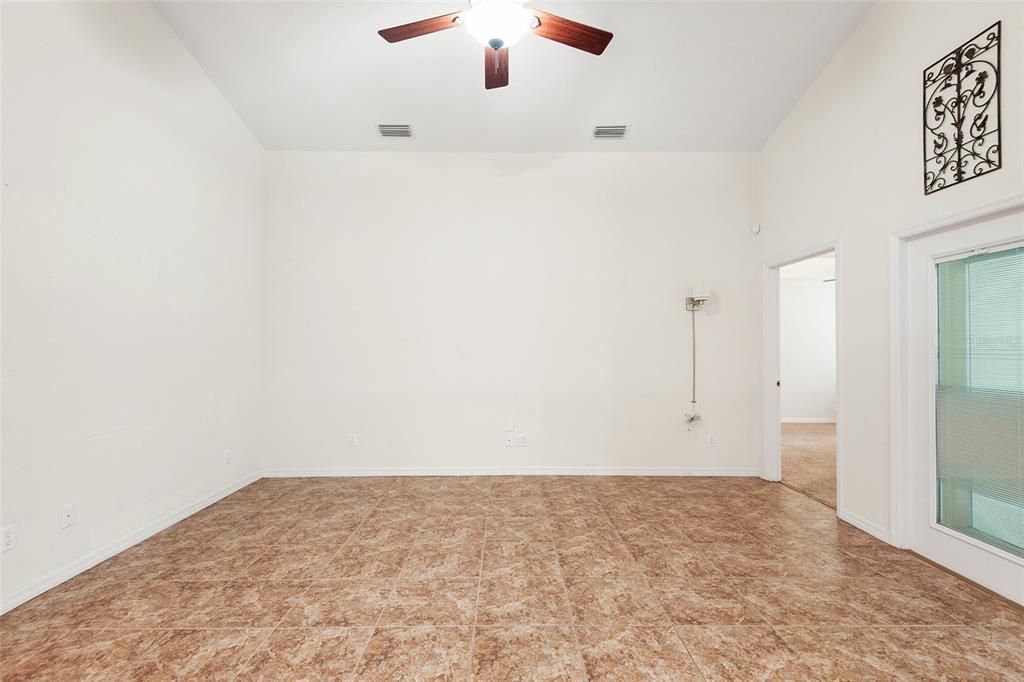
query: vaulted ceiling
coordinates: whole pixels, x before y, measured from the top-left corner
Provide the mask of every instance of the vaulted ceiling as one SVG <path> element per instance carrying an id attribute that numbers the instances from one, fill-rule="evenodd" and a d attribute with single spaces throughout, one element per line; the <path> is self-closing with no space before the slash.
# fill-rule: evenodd
<path id="1" fill-rule="evenodd" d="M 483 49 L 461 28 L 390 45 L 377 35 L 377 29 L 462 9 L 466 2 L 200 2 L 158 2 L 161 12 L 263 145 L 270 150 L 563 151 L 755 151 L 761 146 L 867 11 L 866 2 L 564 2 L 545 0 L 530 5 L 614 32 L 615 38 L 600 58 L 528 34 L 510 50 L 510 87 L 485 92 L 483 85 Z M 593 140 L 591 134 L 594 124 L 630 124 L 627 140 Z M 412 123 L 413 139 L 381 139 L 376 132 L 377 123 Z"/>

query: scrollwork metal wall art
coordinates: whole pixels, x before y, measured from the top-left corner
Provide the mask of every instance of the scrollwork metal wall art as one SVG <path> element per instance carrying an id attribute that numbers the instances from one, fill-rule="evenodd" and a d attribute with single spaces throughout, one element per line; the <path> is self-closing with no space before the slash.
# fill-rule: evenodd
<path id="1" fill-rule="evenodd" d="M 1000 77 L 999 70 L 1001 22 L 997 22 L 924 70 L 924 191 L 926 195 L 999 169 L 1001 165 L 1000 124 Z"/>

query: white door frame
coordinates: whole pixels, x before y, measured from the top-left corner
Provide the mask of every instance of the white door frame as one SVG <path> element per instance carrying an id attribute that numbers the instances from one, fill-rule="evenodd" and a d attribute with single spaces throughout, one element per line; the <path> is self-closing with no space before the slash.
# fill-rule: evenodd
<path id="1" fill-rule="evenodd" d="M 897 492 L 908 489 L 907 473 L 912 455 L 909 445 L 912 425 L 909 418 L 910 376 L 908 359 L 911 352 L 909 324 L 906 314 L 909 309 L 908 265 L 907 252 L 911 240 L 997 218 L 1024 210 L 1024 192 L 934 221 L 901 230 L 891 234 L 889 239 L 890 263 L 890 390 L 889 402 L 890 478 L 890 496 L 891 542 L 898 547 L 907 547 L 910 518 L 910 504 Z"/>
<path id="2" fill-rule="evenodd" d="M 762 270 L 763 314 L 763 401 L 762 450 L 762 478 L 771 481 L 781 481 L 781 446 L 780 437 L 781 415 L 780 391 L 777 383 L 781 376 L 780 362 L 781 350 L 779 281 L 781 267 L 830 252 L 835 254 L 836 392 L 836 472 L 837 514 L 842 517 L 843 496 L 840 436 L 841 424 L 839 404 L 839 390 L 841 370 L 839 360 L 839 320 L 840 250 L 838 241 L 830 241 L 791 253 L 764 266 Z"/>
<path id="3" fill-rule="evenodd" d="M 901 544 L 1018 602 L 1024 602 L 1024 560 L 963 534 L 941 526 L 935 518 L 936 501 L 935 422 L 936 288 L 934 263 L 948 256 L 969 254 L 972 248 L 999 248 L 1024 237 L 1024 228 L 1017 219 L 1024 217 L 1024 201 L 1002 202 L 943 223 L 945 227 L 915 233 L 899 241 L 901 272 L 898 301 L 901 306 L 899 356 L 899 387 L 901 399 L 895 407 L 900 408 L 898 473 L 901 494 L 897 500 L 896 520 Z"/>

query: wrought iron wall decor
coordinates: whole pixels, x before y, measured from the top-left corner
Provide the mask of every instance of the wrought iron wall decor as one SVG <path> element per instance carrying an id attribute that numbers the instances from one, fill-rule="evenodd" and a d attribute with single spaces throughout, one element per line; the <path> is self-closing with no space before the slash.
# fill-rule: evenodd
<path id="1" fill-rule="evenodd" d="M 926 195 L 1001 168 L 999 74 L 1001 22 L 997 22 L 924 70 L 924 191 Z"/>

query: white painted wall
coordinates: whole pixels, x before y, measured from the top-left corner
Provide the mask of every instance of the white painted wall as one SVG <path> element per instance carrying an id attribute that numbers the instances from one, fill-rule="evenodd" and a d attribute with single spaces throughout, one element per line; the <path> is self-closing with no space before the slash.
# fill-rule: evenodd
<path id="1" fill-rule="evenodd" d="M 1024 117 L 1024 3 L 941 3 L 878 3 L 770 139 L 759 157 L 758 216 L 762 224 L 763 263 L 771 264 L 835 239 L 839 241 L 839 317 L 838 396 L 839 448 L 842 453 L 840 479 L 844 489 L 842 515 L 885 535 L 890 527 L 889 450 L 889 237 L 896 230 L 953 214 L 1021 192 L 1024 187 L 1024 138 L 1016 126 Z M 1008 126 L 1003 137 L 1004 168 L 986 177 L 924 197 L 922 189 L 921 72 L 925 66 L 1000 18 L 1003 22 L 1002 120 Z"/>
<path id="2" fill-rule="evenodd" d="M 783 271 L 780 281 L 780 360 L 782 381 L 781 400 L 781 413 L 783 421 L 798 422 L 826 422 L 835 420 L 835 282 L 825 282 L 822 278 L 788 278 Z"/>
<path id="3" fill-rule="evenodd" d="M 269 153 L 268 162 L 268 403 L 271 415 L 265 437 L 268 467 L 287 471 L 422 470 L 658 470 L 756 473 L 759 467 L 759 299 L 756 246 L 751 235 L 752 158 L 745 154 L 503 154 Z M 689 434 L 681 418 L 690 405 L 690 326 L 682 304 L 694 279 L 705 278 L 716 296 L 708 311 L 698 315 L 698 388 L 706 427 Z M 504 447 L 504 424 L 509 416 L 530 440 L 527 448 Z M 707 447 L 708 431 L 718 434 L 718 447 Z"/>
<path id="4" fill-rule="evenodd" d="M 3 268 L 3 524 L 16 524 L 17 546 L 2 557 L 2 587 L 5 604 L 60 576 L 96 552 L 241 479 L 255 468 L 249 452 L 253 402 L 259 383 L 262 322 L 262 150 L 154 9 L 137 3 L 2 4 L 4 232 Z M 60 529 L 61 507 L 70 502 L 78 509 L 76 526 Z M 224 449 L 234 451 L 233 464 L 224 464 Z"/>
<path id="5" fill-rule="evenodd" d="M 840 410 L 845 515 L 884 532 L 888 525 L 888 238 L 891 231 L 1007 196 L 1024 188 L 1024 138 L 1006 132 L 1004 170 L 931 197 L 921 194 L 920 69 L 978 29 L 1003 18 L 1003 120 L 1022 121 L 1023 9 L 1019 3 L 879 3 L 759 155 L 671 154 L 312 154 L 263 152 L 153 9 L 140 4 L 3 4 L 4 103 L 3 404 L 2 524 L 17 523 L 19 545 L 0 562 L 4 599 L 23 593 L 98 550 L 259 469 L 344 472 L 372 469 L 753 472 L 760 466 L 760 284 L 757 267 L 836 239 L 840 245 Z M 689 320 L 681 304 L 693 279 L 707 279 L 716 298 L 698 318 L 699 394 L 706 425 L 692 434 L 681 423 L 689 398 Z M 507 417 L 530 439 L 528 448 L 503 447 Z M 78 525 L 59 530 L 60 506 L 75 503 Z M 264 370 L 268 411 L 253 419 Z M 757 246 L 747 230 L 755 216 L 765 227 Z M 236 454 L 232 466 L 222 463 L 226 447 Z"/>

